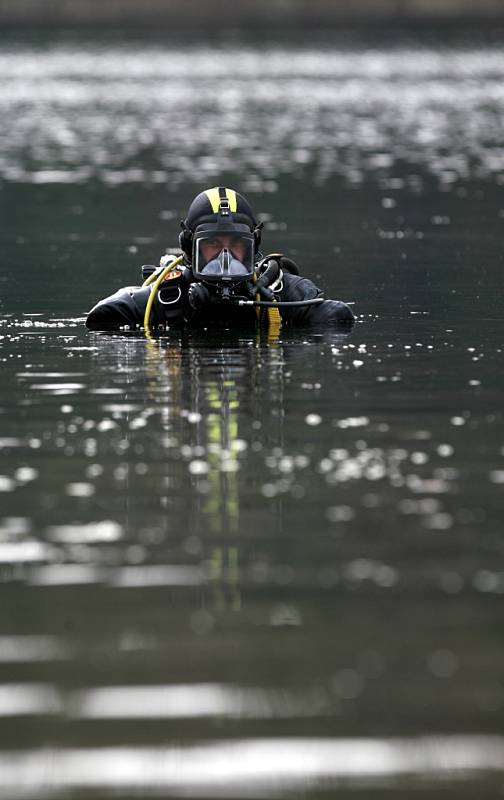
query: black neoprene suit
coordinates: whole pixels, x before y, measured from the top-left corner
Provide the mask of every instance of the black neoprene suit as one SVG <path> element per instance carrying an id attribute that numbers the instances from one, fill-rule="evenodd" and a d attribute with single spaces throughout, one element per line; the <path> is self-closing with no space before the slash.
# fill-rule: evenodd
<path id="1" fill-rule="evenodd" d="M 181 277 L 178 282 L 180 289 L 180 299 L 171 305 L 161 305 L 155 300 L 152 311 L 151 325 L 182 326 L 208 325 L 215 321 L 240 325 L 246 323 L 255 324 L 258 318 L 254 307 L 240 307 L 232 305 L 210 304 L 195 313 L 190 307 L 187 300 L 188 290 L 193 278 L 191 270 L 183 267 Z M 91 330 L 117 330 L 121 328 L 135 329 L 143 325 L 145 310 L 151 288 L 147 287 L 124 287 L 112 295 L 98 302 L 90 311 L 86 320 L 86 326 Z M 349 307 L 343 302 L 332 300 L 325 300 L 321 304 L 296 307 L 279 307 L 283 323 L 293 327 L 313 326 L 325 328 L 329 325 L 351 323 L 354 317 Z M 284 272 L 283 279 L 283 288 L 277 299 L 281 301 L 296 301 L 316 298 L 322 294 L 311 280 Z"/>

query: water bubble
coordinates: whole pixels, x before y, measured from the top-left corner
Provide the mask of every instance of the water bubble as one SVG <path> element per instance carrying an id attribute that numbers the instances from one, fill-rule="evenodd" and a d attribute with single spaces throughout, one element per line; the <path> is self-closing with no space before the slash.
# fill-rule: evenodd
<path id="1" fill-rule="evenodd" d="M 129 464 L 119 464 L 113 471 L 113 475 L 115 480 L 120 481 L 124 481 L 128 478 L 129 472 Z"/>
<path id="2" fill-rule="evenodd" d="M 271 626 L 275 627 L 294 626 L 302 626 L 302 618 L 300 612 L 295 606 L 286 604 L 278 604 L 271 609 L 269 621 Z"/>
<path id="3" fill-rule="evenodd" d="M 382 480 L 387 474 L 385 465 L 377 463 L 371 465 L 365 469 L 364 474 L 366 478 L 371 481 Z"/>
<path id="4" fill-rule="evenodd" d="M 97 431 L 104 432 L 115 429 L 117 428 L 117 424 L 111 419 L 106 418 L 100 421 L 97 425 Z"/>
<path id="5" fill-rule="evenodd" d="M 452 527 L 453 523 L 453 518 L 450 514 L 443 512 L 439 512 L 427 517 L 424 524 L 428 528 L 432 530 L 447 530 Z"/>
<path id="6" fill-rule="evenodd" d="M 435 677 L 442 678 L 450 678 L 456 673 L 459 667 L 459 661 L 455 653 L 448 649 L 439 649 L 431 653 L 427 660 L 427 668 Z"/>
<path id="7" fill-rule="evenodd" d="M 210 466 L 208 462 L 199 459 L 195 459 L 189 463 L 188 468 L 190 473 L 195 476 L 208 474 L 210 470 Z"/>
<path id="8" fill-rule="evenodd" d="M 37 470 L 28 466 L 18 468 L 15 472 L 14 476 L 16 480 L 22 483 L 26 483 L 35 480 L 39 474 Z"/>
<path id="9" fill-rule="evenodd" d="M 241 453 L 246 451 L 248 447 L 247 441 L 240 439 L 234 439 L 231 444 L 231 448 L 234 453 Z"/>
<path id="10" fill-rule="evenodd" d="M 355 510 L 351 507 L 347 505 L 331 506 L 326 511 L 326 518 L 331 522 L 349 522 L 355 518 Z"/>
<path id="11" fill-rule="evenodd" d="M 371 559 L 360 558 L 352 561 L 348 564 L 345 573 L 347 578 L 354 581 L 361 581 L 369 579 L 372 577 L 374 569 L 374 563 Z"/>
<path id="12" fill-rule="evenodd" d="M 489 570 L 483 569 L 476 572 L 473 578 L 473 586 L 479 591 L 487 593 L 496 592 L 499 588 L 501 583 L 499 574 Z"/>
<path id="13" fill-rule="evenodd" d="M 278 464 L 278 470 L 283 473 L 287 473 L 287 474 L 292 472 L 294 468 L 294 458 L 287 456 L 283 456 L 280 460 Z"/>
<path id="14" fill-rule="evenodd" d="M 385 564 L 381 565 L 377 565 L 374 570 L 372 577 L 375 583 L 385 588 L 389 588 L 397 584 L 399 577 L 397 570 L 390 566 Z"/>
<path id="15" fill-rule="evenodd" d="M 215 624 L 215 618 L 207 610 L 202 609 L 192 613 L 189 619 L 189 626 L 193 632 L 199 636 L 203 636 L 209 634 L 212 630 Z"/>

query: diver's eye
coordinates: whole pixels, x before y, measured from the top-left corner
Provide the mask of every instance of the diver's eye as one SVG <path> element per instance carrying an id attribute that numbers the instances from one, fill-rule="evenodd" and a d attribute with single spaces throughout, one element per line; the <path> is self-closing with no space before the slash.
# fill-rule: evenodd
<path id="1" fill-rule="evenodd" d="M 214 240 L 206 240 L 201 243 L 201 248 L 203 252 L 218 252 L 222 249 L 222 245 L 218 241 Z"/>

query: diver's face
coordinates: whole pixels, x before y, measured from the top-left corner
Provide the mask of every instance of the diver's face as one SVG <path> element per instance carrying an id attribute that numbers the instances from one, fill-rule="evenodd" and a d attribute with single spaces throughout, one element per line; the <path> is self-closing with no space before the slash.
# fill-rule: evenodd
<path id="1" fill-rule="evenodd" d="M 207 263 L 219 255 L 223 249 L 230 251 L 234 258 L 243 263 L 246 253 L 246 244 L 242 237 L 230 235 L 217 235 L 219 236 L 210 237 L 202 241 L 200 247 L 205 263 Z"/>

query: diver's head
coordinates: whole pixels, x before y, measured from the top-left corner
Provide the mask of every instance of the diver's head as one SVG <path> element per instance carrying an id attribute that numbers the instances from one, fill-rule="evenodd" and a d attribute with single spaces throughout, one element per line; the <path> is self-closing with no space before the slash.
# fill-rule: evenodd
<path id="1" fill-rule="evenodd" d="M 186 218 L 181 224 L 180 245 L 190 263 L 195 277 L 210 284 L 227 285 L 240 283 L 251 279 L 254 273 L 254 266 L 260 241 L 260 228 L 250 205 L 244 197 L 233 190 L 222 187 L 215 187 L 200 193 L 191 203 Z"/>

